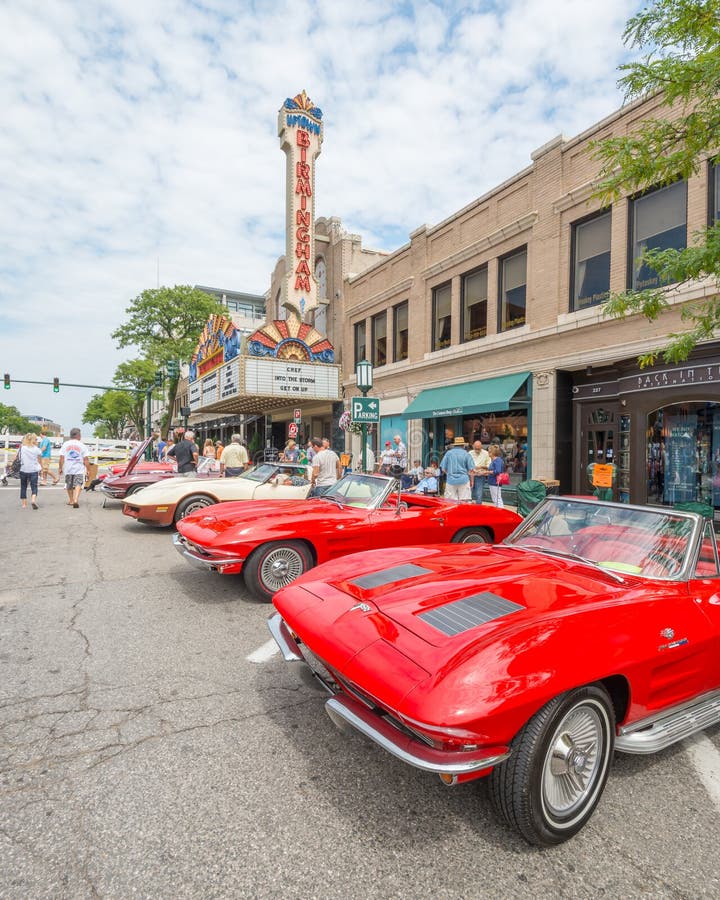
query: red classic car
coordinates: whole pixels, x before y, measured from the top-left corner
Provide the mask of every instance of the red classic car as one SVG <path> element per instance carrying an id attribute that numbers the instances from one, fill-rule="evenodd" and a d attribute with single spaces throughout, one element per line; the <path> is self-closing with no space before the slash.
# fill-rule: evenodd
<path id="1" fill-rule="evenodd" d="M 143 452 L 149 441 L 139 445 L 135 450 L 122 474 L 114 475 L 108 475 L 103 481 L 100 488 L 107 498 L 121 500 L 131 496 L 147 486 L 169 479 L 198 477 L 203 478 L 216 478 L 219 474 L 219 461 L 209 457 L 200 457 L 198 463 L 196 471 L 189 475 L 179 475 L 175 463 L 160 462 L 140 462 Z"/>
<path id="2" fill-rule="evenodd" d="M 174 538 L 176 548 L 190 563 L 224 574 L 244 573 L 246 585 L 256 597 L 270 602 L 275 592 L 315 565 L 359 550 L 380 547 L 402 547 L 423 541 L 444 542 L 489 542 L 502 539 L 522 520 L 511 511 L 488 506 L 448 502 L 433 496 L 397 491 L 397 480 L 386 476 L 353 474 L 342 478 L 323 495 L 306 500 L 265 500 L 223 503 L 192 513 L 177 523 L 178 533 Z"/>
<path id="3" fill-rule="evenodd" d="M 346 557 L 308 572 L 275 595 L 276 614 L 268 624 L 287 661 L 304 661 L 332 695 L 325 707 L 336 724 L 350 725 L 408 764 L 438 774 L 448 786 L 488 775 L 491 801 L 501 818 L 534 844 L 555 845 L 577 833 L 589 820 L 604 789 L 614 751 L 651 754 L 720 720 L 720 562 L 712 523 L 693 513 L 565 498 L 547 498 L 503 544 L 495 546 L 436 547 L 378 550 Z"/>

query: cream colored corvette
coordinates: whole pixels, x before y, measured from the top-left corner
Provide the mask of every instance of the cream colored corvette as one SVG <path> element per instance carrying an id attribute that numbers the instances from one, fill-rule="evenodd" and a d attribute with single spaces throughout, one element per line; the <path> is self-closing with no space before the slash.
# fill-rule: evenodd
<path id="1" fill-rule="evenodd" d="M 283 499 L 305 499 L 311 489 L 308 466 L 285 463 L 263 463 L 239 476 L 228 478 L 201 478 L 190 476 L 181 476 L 152 484 L 131 495 L 123 505 L 123 513 L 141 523 L 159 526 L 170 526 L 192 512 L 215 503 L 229 501 Z"/>

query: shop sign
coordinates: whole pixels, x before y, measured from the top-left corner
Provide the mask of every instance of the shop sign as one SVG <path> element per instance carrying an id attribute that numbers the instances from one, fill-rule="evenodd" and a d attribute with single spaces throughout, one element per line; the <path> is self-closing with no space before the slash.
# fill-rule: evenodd
<path id="1" fill-rule="evenodd" d="M 298 426 L 294 423 L 290 423 L 288 426 L 288 436 L 291 438 L 296 438 L 298 433 Z"/>
<path id="2" fill-rule="evenodd" d="M 218 382 L 219 384 L 218 371 L 202 379 L 202 402 L 203 406 L 217 402 L 218 398 Z"/>
<path id="3" fill-rule="evenodd" d="M 193 411 L 199 408 L 201 404 L 201 384 L 198 380 L 189 384 L 188 389 L 188 405 Z"/>
<path id="4" fill-rule="evenodd" d="M 687 366 L 664 369 L 654 367 L 643 370 L 638 370 L 636 374 L 622 377 L 616 380 L 574 386 L 572 390 L 575 399 L 615 397 L 619 394 L 625 394 L 677 387 L 684 387 L 708 384 L 720 384 L 720 364 L 696 364 Z"/>
<path id="5" fill-rule="evenodd" d="M 452 416 L 463 415 L 465 411 L 463 407 L 457 407 L 453 408 L 446 408 L 442 409 L 432 410 L 430 416 L 431 418 L 444 417 L 448 417 Z"/>
<path id="6" fill-rule="evenodd" d="M 220 399 L 223 400 L 238 395 L 240 390 L 239 377 L 239 365 L 237 359 L 224 366 L 219 375 L 220 381 Z"/>
<path id="7" fill-rule="evenodd" d="M 600 464 L 596 463 L 593 467 L 592 478 L 592 483 L 594 487 L 603 488 L 612 488 L 613 480 L 613 472 L 614 466 L 611 464 Z"/>
<path id="8" fill-rule="evenodd" d="M 299 319 L 318 306 L 318 287 L 312 268 L 314 237 L 314 179 L 315 161 L 320 152 L 323 137 L 322 112 L 304 92 L 286 100 L 279 113 L 278 128 L 282 149 L 287 157 L 286 212 L 286 257 L 289 272 L 283 283 L 281 304 L 292 311 Z"/>
<path id="9" fill-rule="evenodd" d="M 314 399 L 333 400 L 340 400 L 340 390 L 339 367 L 326 365 L 289 362 L 265 358 L 246 357 L 242 359 L 244 370 L 244 383 L 245 393 L 263 396 L 295 398 L 300 396 Z"/>

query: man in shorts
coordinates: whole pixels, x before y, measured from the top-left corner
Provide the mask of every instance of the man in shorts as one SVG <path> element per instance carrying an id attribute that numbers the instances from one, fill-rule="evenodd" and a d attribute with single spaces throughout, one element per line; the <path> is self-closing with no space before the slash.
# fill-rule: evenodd
<path id="1" fill-rule="evenodd" d="M 74 508 L 79 508 L 79 498 L 86 476 L 89 471 L 89 450 L 81 440 L 81 430 L 77 428 L 72 428 L 68 439 L 62 446 L 60 450 L 59 467 L 59 477 L 64 474 L 66 491 L 68 495 L 68 504 Z"/>
<path id="2" fill-rule="evenodd" d="M 40 483 L 47 486 L 52 452 L 52 443 L 46 432 L 42 430 L 40 441 L 38 446 L 41 452 L 40 458 L 41 470 Z M 53 478 L 53 484 L 57 484 L 59 480 L 59 476 Z"/>
<path id="3" fill-rule="evenodd" d="M 444 497 L 448 500 L 455 500 L 461 502 L 467 502 L 471 500 L 471 492 L 474 479 L 474 461 L 467 451 L 464 437 L 459 436 L 454 438 L 453 445 L 447 450 L 439 466 L 446 476 L 446 483 Z"/>

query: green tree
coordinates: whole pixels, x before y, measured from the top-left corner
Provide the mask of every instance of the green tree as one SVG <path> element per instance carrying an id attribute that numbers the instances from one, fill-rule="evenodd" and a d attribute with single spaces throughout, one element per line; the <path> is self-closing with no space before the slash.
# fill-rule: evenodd
<path id="1" fill-rule="evenodd" d="M 94 395 L 86 407 L 82 422 L 95 425 L 95 435 L 99 437 L 118 439 L 122 438 L 124 430 L 131 418 L 132 400 L 127 392 L 109 390 L 99 394 Z"/>
<path id="2" fill-rule="evenodd" d="M 111 334 L 121 348 L 135 345 L 147 358 L 158 362 L 163 370 L 171 359 L 188 363 L 195 348 L 199 335 L 211 314 L 227 314 L 225 307 L 213 297 L 188 285 L 177 285 L 171 288 L 166 287 L 145 290 L 133 300 L 127 310 L 128 320 Z M 178 377 L 168 379 L 168 414 L 162 424 L 162 432 L 166 433 L 169 418 L 174 405 L 177 389 Z"/>
<path id="3" fill-rule="evenodd" d="M 156 371 L 162 369 L 162 365 L 150 359 L 137 359 L 121 363 L 116 369 L 112 382 L 119 387 L 132 389 L 133 393 L 128 393 L 130 413 L 130 417 L 141 434 L 145 433 L 144 429 L 146 410 L 146 390 L 154 388 Z M 159 393 L 155 391 L 152 396 L 159 397 Z"/>
<path id="4" fill-rule="evenodd" d="M 670 183 L 697 173 L 720 147 L 720 0 L 655 0 L 627 22 L 623 37 L 626 45 L 641 52 L 640 58 L 621 67 L 620 85 L 628 102 L 659 94 L 663 114 L 645 121 L 630 134 L 594 142 L 591 150 L 602 165 L 596 196 L 608 202 L 633 192 Z M 641 260 L 653 268 L 667 286 L 643 291 L 628 291 L 611 296 L 604 310 L 616 318 L 639 312 L 653 321 L 666 309 L 679 283 L 709 277 L 720 286 L 720 225 L 716 223 L 693 234 L 690 246 L 682 250 L 646 250 Z M 688 330 L 672 334 L 662 357 L 668 362 L 685 361 L 698 342 L 713 337 L 720 324 L 720 299 L 716 290 L 711 296 L 684 306 L 681 313 Z M 641 366 L 653 364 L 662 351 L 654 350 L 639 358 Z"/>
<path id="5" fill-rule="evenodd" d="M 40 426 L 31 422 L 24 416 L 19 411 L 16 407 L 5 405 L 0 403 L 0 432 L 16 434 L 25 434 L 29 432 L 40 433 Z"/>

